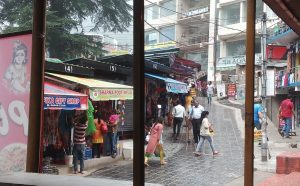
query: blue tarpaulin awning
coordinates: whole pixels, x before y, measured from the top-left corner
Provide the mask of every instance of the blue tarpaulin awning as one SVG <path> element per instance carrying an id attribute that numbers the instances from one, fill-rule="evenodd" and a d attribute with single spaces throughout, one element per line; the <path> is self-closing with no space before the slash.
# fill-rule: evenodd
<path id="1" fill-rule="evenodd" d="M 158 79 L 164 81 L 166 84 L 166 89 L 168 92 L 177 93 L 188 93 L 188 91 L 187 84 L 173 79 L 171 78 L 164 77 L 160 76 L 147 73 L 145 73 L 145 76 L 152 78 Z"/>

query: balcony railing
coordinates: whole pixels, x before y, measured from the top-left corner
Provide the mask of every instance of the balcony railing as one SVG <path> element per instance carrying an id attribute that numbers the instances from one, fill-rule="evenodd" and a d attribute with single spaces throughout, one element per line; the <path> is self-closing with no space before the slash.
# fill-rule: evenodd
<path id="1" fill-rule="evenodd" d="M 198 36 L 187 36 L 187 39 L 183 38 L 182 39 L 180 42 L 184 43 L 188 45 L 192 45 L 197 44 L 204 43 L 209 41 L 209 36 L 207 35 L 202 35 Z"/>
<path id="2" fill-rule="evenodd" d="M 282 21 L 281 21 L 277 23 L 273 28 L 268 30 L 268 32 L 270 36 L 270 37 L 274 37 L 287 32 L 288 31 L 292 30 L 291 29 L 289 26 Z"/>

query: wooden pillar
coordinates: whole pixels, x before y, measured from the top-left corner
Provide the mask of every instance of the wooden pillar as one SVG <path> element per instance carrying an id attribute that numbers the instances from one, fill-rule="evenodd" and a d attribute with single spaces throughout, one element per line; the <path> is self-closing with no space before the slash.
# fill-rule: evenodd
<path id="1" fill-rule="evenodd" d="M 144 186 L 144 180 L 145 176 L 144 171 L 144 104 L 144 45 L 144 1 L 138 0 L 134 0 L 134 9 L 133 13 L 134 23 L 134 68 L 133 66 L 134 74 L 134 113 L 133 117 L 134 131 L 134 151 L 133 172 L 133 186 Z"/>
<path id="2" fill-rule="evenodd" d="M 253 165 L 254 149 L 253 145 L 254 135 L 254 125 L 253 120 L 254 120 L 253 116 L 254 108 L 254 90 L 255 60 L 255 25 L 256 15 L 255 17 L 256 11 L 256 0 L 247 0 L 247 28 L 246 37 L 247 35 L 246 42 L 246 89 L 245 112 L 245 155 L 244 178 L 244 186 L 253 186 L 253 169 L 254 163 Z"/>
<path id="3" fill-rule="evenodd" d="M 39 164 L 40 156 L 39 156 L 41 132 L 41 127 L 43 111 L 43 91 L 44 73 L 45 51 L 46 13 L 46 0 L 34 0 L 33 9 L 33 20 L 32 43 L 32 57 L 31 74 L 30 97 L 29 119 L 28 134 L 27 155 L 26 168 L 26 172 L 38 172 L 39 168 Z"/>

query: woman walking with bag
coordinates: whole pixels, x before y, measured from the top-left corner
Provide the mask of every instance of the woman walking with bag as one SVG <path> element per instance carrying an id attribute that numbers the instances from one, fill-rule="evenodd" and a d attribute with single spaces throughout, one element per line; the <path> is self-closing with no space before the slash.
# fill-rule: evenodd
<path id="1" fill-rule="evenodd" d="M 155 123 L 153 125 L 150 130 L 150 138 L 147 147 L 146 146 L 145 160 L 144 162 L 145 166 L 149 166 L 148 161 L 148 160 L 155 151 L 156 147 L 159 151 L 160 161 L 161 166 L 162 165 L 168 163 L 164 161 L 164 152 L 162 144 L 163 123 L 163 118 L 159 117 Z"/>
<path id="2" fill-rule="evenodd" d="M 213 141 L 212 137 L 214 130 L 213 132 L 212 124 L 209 122 L 207 116 L 208 118 L 209 112 L 207 111 L 203 111 L 201 114 L 200 123 L 201 121 L 200 136 L 200 140 L 197 146 L 196 152 L 193 153 L 197 156 L 201 156 L 203 151 L 203 145 L 205 140 L 207 140 L 209 143 L 213 153 L 213 155 L 217 155 L 220 153 L 214 149 Z"/>

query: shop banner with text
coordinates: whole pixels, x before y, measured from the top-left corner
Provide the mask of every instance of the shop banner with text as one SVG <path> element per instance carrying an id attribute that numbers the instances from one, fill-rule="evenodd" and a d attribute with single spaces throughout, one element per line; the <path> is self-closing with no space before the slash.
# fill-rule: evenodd
<path id="1" fill-rule="evenodd" d="M 67 110 L 80 109 L 81 107 L 81 101 L 80 97 L 72 96 L 60 96 L 48 95 L 44 95 L 44 109 L 54 109 L 52 108 L 63 109 Z"/>
<path id="2" fill-rule="evenodd" d="M 25 34 L 19 35 L 15 34 L 12 36 L 0 36 L 0 66 L 1 64 L 0 73 L 0 173 L 25 171 L 27 148 L 28 125 L 29 109 L 30 76 L 31 68 L 31 62 L 32 34 Z"/>
<path id="3" fill-rule="evenodd" d="M 132 100 L 133 98 L 133 89 L 115 89 L 111 88 L 107 89 L 94 88 L 90 88 L 90 97 L 93 101 L 108 100 Z"/>

